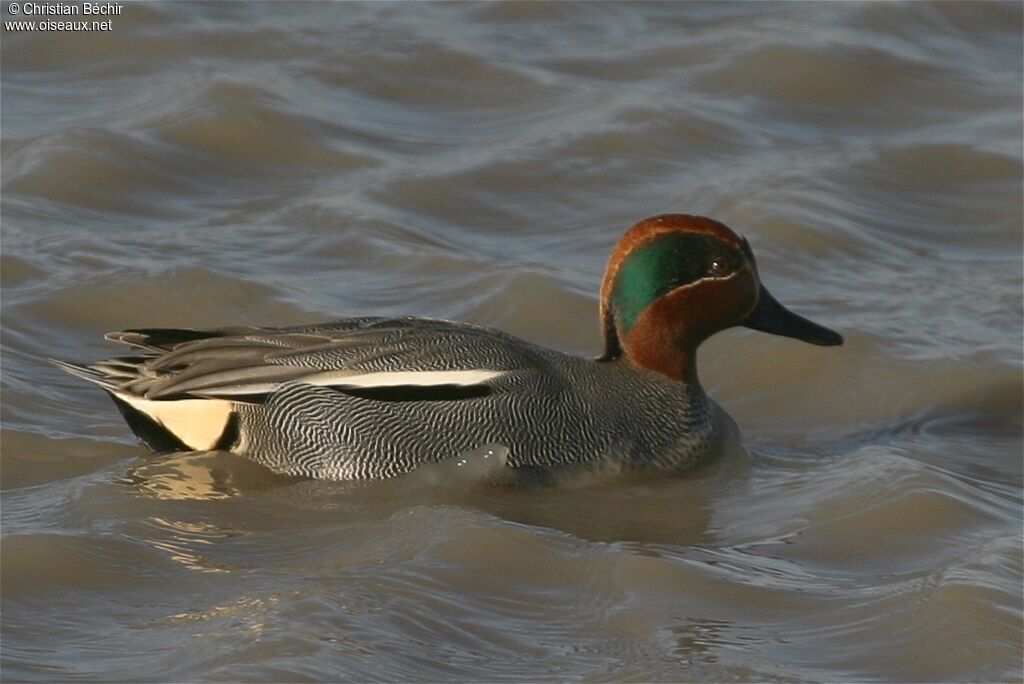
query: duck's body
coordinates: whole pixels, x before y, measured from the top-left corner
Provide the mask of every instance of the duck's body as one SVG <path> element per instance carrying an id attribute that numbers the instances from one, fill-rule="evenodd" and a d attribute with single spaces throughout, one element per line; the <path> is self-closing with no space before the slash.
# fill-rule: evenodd
<path id="1" fill-rule="evenodd" d="M 588 360 L 534 345 L 500 331 L 466 324 L 422 318 L 353 318 L 322 325 L 287 328 L 235 328 L 216 330 L 131 330 L 107 336 L 140 348 L 144 353 L 87 366 L 61 365 L 109 391 L 134 431 L 155 451 L 228 449 L 283 473 L 329 479 L 387 478 L 494 443 L 508 448 L 507 464 L 514 469 L 553 468 L 610 462 L 634 469 L 685 470 L 712 453 L 728 420 L 697 382 L 693 355 L 700 340 L 738 318 L 752 327 L 768 330 L 767 315 L 776 332 L 821 344 L 838 344 L 839 336 L 784 310 L 758 284 L 750 249 L 721 224 L 697 217 L 673 215 L 646 220 L 629 231 L 609 264 L 601 299 L 607 351 L 602 359 Z M 754 300 L 734 304 L 729 296 L 709 311 L 682 300 L 711 284 L 720 299 L 734 290 Z M 669 280 L 648 288 L 648 278 Z"/>
<path id="2" fill-rule="evenodd" d="M 615 458 L 634 468 L 682 469 L 706 453 L 714 433 L 712 404 L 703 391 L 620 361 L 596 362 L 527 343 L 501 331 L 466 324 L 420 318 L 354 318 L 323 325 L 280 329 L 255 328 L 218 331 L 143 331 L 113 335 L 148 350 L 154 355 L 92 368 L 90 379 L 103 380 L 136 430 L 154 449 L 220 449 L 234 451 L 283 473 L 331 479 L 388 478 L 492 443 L 509 447 L 508 464 L 513 467 L 557 467 Z M 183 414 L 178 420 L 170 411 L 188 401 L 201 402 L 207 421 Z M 162 419 L 166 427 L 144 423 Z"/>

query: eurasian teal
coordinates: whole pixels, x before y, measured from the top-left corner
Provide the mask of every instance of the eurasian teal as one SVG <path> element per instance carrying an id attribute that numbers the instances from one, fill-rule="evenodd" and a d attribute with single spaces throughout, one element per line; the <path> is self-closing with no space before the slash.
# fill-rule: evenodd
<path id="1" fill-rule="evenodd" d="M 283 328 L 237 327 L 203 331 L 188 329 L 134 329 L 107 334 L 107 338 L 136 347 L 139 353 L 84 366 L 62 363 L 61 367 L 102 387 L 111 395 L 133 431 L 153 450 L 225 450 L 244 455 L 280 473 L 337 480 L 391 477 L 495 443 L 507 448 L 507 467 L 524 471 L 609 462 L 628 469 L 686 470 L 716 452 L 727 418 L 701 388 L 694 359 L 698 345 L 716 332 L 738 325 L 819 345 L 841 345 L 841 335 L 786 310 L 761 284 L 749 243 L 721 223 L 705 217 L 671 214 L 644 219 L 622 236 L 607 265 L 601 290 L 600 316 L 605 348 L 601 358 L 585 359 L 540 347 L 493 328 L 426 318 L 351 318 L 325 324 Z"/>

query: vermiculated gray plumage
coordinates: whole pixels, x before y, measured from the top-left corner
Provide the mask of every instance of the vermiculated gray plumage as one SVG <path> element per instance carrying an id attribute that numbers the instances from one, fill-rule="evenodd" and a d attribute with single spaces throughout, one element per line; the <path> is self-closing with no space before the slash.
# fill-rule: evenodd
<path id="1" fill-rule="evenodd" d="M 467 324 L 421 318 L 353 318 L 321 325 L 284 328 L 228 328 L 214 331 L 140 330 L 112 333 L 108 337 L 140 348 L 142 353 L 86 366 L 64 367 L 98 384 L 120 400 L 144 400 L 157 417 L 164 403 L 199 399 L 230 404 L 232 416 L 217 446 L 251 458 L 281 473 L 331 479 L 385 478 L 410 471 L 422 464 L 444 460 L 491 443 L 508 447 L 507 464 L 513 468 L 551 468 L 608 462 L 641 469 L 686 470 L 712 449 L 717 409 L 699 387 L 686 385 L 620 361 L 595 362 L 533 345 L 501 331 Z"/>

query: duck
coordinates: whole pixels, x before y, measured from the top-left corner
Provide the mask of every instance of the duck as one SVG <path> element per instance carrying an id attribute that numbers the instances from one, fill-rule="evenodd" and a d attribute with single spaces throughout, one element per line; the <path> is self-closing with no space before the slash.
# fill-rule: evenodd
<path id="1" fill-rule="evenodd" d="M 598 358 L 583 358 L 540 346 L 494 328 L 423 317 L 354 317 L 321 324 L 289 327 L 137 328 L 109 333 L 105 338 L 131 346 L 133 353 L 86 365 L 56 361 L 61 368 L 106 390 L 141 443 L 154 451 L 227 451 L 251 459 L 280 474 L 331 480 L 368 480 L 390 478 L 491 445 L 504 446 L 504 468 L 525 472 L 608 464 L 631 471 L 685 472 L 715 456 L 733 423 L 701 387 L 695 355 L 703 340 L 734 325 L 823 346 L 842 345 L 842 335 L 786 309 L 763 286 L 750 244 L 722 222 L 691 214 L 662 214 L 637 222 L 618 241 L 607 263 L 600 288 L 599 321 L 605 349 Z"/>

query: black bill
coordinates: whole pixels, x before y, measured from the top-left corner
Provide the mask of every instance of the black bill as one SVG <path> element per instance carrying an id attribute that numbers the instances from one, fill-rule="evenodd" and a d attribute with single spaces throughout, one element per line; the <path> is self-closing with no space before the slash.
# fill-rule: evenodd
<path id="1" fill-rule="evenodd" d="M 788 310 L 775 299 L 762 285 L 760 289 L 759 302 L 743 323 L 745 327 L 764 332 L 793 338 L 806 342 L 823 346 L 834 346 L 843 344 L 843 338 L 839 333 L 811 321 Z"/>

